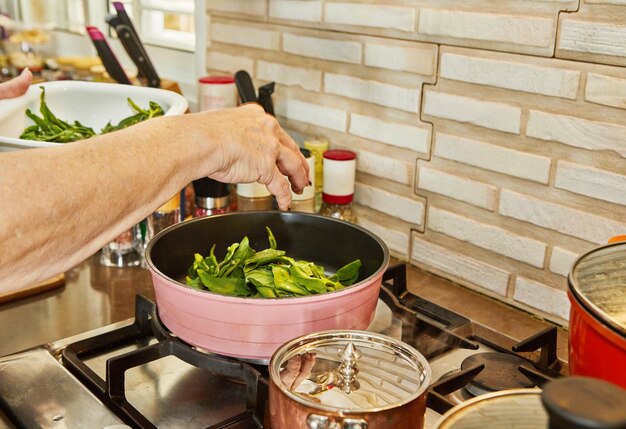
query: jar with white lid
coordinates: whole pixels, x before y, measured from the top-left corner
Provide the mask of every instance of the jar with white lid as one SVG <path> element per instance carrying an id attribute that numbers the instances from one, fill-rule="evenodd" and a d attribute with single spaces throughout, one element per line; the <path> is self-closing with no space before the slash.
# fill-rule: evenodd
<path id="1" fill-rule="evenodd" d="M 319 214 L 351 222 L 356 222 L 356 216 L 352 209 L 352 205 L 355 188 L 356 160 L 356 153 L 348 150 L 329 150 L 323 153 L 323 182 L 322 205 Z"/>
<path id="2" fill-rule="evenodd" d="M 265 210 L 272 210 L 274 198 L 272 194 L 268 191 L 266 186 L 259 183 L 241 183 L 237 185 L 237 210 L 240 211 Z"/>

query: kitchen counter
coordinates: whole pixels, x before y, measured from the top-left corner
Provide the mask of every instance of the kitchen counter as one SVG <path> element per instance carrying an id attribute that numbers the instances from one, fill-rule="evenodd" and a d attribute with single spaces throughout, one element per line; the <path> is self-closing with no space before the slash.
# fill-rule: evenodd
<path id="1" fill-rule="evenodd" d="M 149 272 L 142 268 L 113 268 L 100 266 L 97 254 L 66 273 L 66 286 L 48 292 L 0 305 L 0 322 L 3 328 L 0 332 L 0 357 L 47 342 L 60 339 L 134 317 L 135 295 L 139 293 L 154 301 L 154 293 Z M 551 325 L 533 316 L 413 267 L 408 268 L 408 289 L 412 292 L 515 339 L 521 340 Z M 567 332 L 559 328 L 557 355 L 562 360 L 567 361 Z"/>

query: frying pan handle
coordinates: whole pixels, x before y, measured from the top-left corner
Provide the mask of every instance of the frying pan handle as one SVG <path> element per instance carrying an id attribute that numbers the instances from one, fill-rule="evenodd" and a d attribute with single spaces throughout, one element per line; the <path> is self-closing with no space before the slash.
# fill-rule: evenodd
<path id="1" fill-rule="evenodd" d="M 348 418 L 342 419 L 340 418 L 336 419 L 333 417 L 322 415 L 310 414 L 307 419 L 307 424 L 310 429 L 367 429 L 368 425 L 367 421 L 362 419 Z"/>

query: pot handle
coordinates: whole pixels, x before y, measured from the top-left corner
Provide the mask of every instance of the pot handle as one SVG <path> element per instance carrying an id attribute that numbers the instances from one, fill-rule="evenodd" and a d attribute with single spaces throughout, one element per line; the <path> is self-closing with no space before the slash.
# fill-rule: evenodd
<path id="1" fill-rule="evenodd" d="M 613 243 L 622 242 L 626 242 L 626 234 L 624 235 L 619 235 L 611 237 L 608 241 L 609 244 Z"/>
<path id="2" fill-rule="evenodd" d="M 323 415 L 310 414 L 307 419 L 307 424 L 310 429 L 368 429 L 368 424 L 366 420 L 353 418 L 335 419 L 334 417 Z"/>

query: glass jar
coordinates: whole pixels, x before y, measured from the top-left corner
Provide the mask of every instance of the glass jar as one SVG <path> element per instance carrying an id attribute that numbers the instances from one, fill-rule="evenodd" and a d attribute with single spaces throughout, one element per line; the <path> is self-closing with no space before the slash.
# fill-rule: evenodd
<path id="1" fill-rule="evenodd" d="M 273 202 L 274 198 L 270 192 L 268 191 L 266 186 L 258 183 L 243 183 L 237 185 L 237 210 L 240 211 L 267 210 L 273 210 Z"/>
<path id="2" fill-rule="evenodd" d="M 194 217 L 200 217 L 229 212 L 230 210 L 230 190 L 228 185 L 208 178 L 194 180 L 193 185 L 195 193 L 195 206 Z"/>

